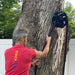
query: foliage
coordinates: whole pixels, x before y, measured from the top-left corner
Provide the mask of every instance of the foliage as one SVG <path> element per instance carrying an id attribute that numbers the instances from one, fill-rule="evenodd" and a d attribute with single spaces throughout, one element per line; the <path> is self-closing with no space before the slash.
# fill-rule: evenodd
<path id="1" fill-rule="evenodd" d="M 66 5 L 65 9 L 64 10 L 68 16 L 69 27 L 70 35 L 71 38 L 75 38 L 75 9 L 73 8 L 71 3 L 67 2 Z"/>
<path id="2" fill-rule="evenodd" d="M 0 3 L 0 39 L 8 38 L 12 38 L 12 33 L 15 26 L 18 20 L 19 16 L 21 12 L 21 7 L 18 3 L 22 1 L 20 0 L 1 0 Z"/>

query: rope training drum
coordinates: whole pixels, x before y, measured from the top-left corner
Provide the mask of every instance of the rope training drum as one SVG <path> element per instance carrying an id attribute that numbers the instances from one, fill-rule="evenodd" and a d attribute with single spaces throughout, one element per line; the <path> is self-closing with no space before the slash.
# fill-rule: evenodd
<path id="1" fill-rule="evenodd" d="M 62 27 L 66 26 L 66 39 L 65 44 L 64 57 L 63 64 L 64 62 L 63 67 L 62 75 L 64 75 L 65 64 L 66 56 L 67 43 L 67 39 L 68 29 L 68 18 L 65 12 L 61 11 L 63 12 L 57 12 L 53 15 L 52 19 L 52 23 L 53 25 L 49 32 L 48 36 L 51 36 L 52 33 L 55 28 L 55 27 L 64 28 Z M 36 75 L 37 70 L 37 66 L 35 66 L 34 74 L 35 73 L 34 75 Z M 42 50 L 43 51 L 47 43 L 46 41 L 45 43 Z"/>

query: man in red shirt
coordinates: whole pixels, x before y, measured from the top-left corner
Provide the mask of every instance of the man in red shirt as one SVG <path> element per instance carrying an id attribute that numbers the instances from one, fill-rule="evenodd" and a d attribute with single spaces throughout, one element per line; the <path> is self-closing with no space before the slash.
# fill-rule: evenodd
<path id="1" fill-rule="evenodd" d="M 32 61 L 34 58 L 41 58 L 46 57 L 49 51 L 49 47 L 51 39 L 52 38 L 47 36 L 46 41 L 47 39 L 47 43 L 43 51 L 44 52 L 32 49 L 26 48 L 27 40 L 27 34 L 24 30 L 20 29 L 19 29 L 17 30 L 13 33 L 13 41 L 15 45 L 14 46 L 10 48 L 5 51 L 5 68 L 6 72 L 5 75 L 29 75 L 29 70 L 31 65 L 31 61 L 32 63 L 33 66 L 38 65 L 39 65 L 40 60 L 38 60 L 38 59 L 33 62 Z"/>

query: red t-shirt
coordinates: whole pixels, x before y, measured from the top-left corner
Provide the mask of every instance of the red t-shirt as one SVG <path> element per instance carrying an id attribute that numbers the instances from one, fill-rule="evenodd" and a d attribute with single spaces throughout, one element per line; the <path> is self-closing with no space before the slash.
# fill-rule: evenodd
<path id="1" fill-rule="evenodd" d="M 29 49 L 21 45 L 17 45 L 13 46 L 13 47 L 6 50 L 5 53 L 5 68 L 6 72 L 5 75 L 29 75 L 29 70 L 31 65 L 32 59 L 34 59 L 36 57 L 36 53 L 34 49 Z"/>

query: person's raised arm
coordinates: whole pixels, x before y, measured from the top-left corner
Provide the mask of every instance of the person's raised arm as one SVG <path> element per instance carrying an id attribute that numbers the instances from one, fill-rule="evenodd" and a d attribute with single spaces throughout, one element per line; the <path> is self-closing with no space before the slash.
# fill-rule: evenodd
<path id="1" fill-rule="evenodd" d="M 46 36 L 48 37 L 46 39 L 47 43 L 43 51 L 39 51 L 35 50 L 36 54 L 36 58 L 41 58 L 46 57 L 49 51 L 50 41 L 51 43 L 51 37 Z"/>

